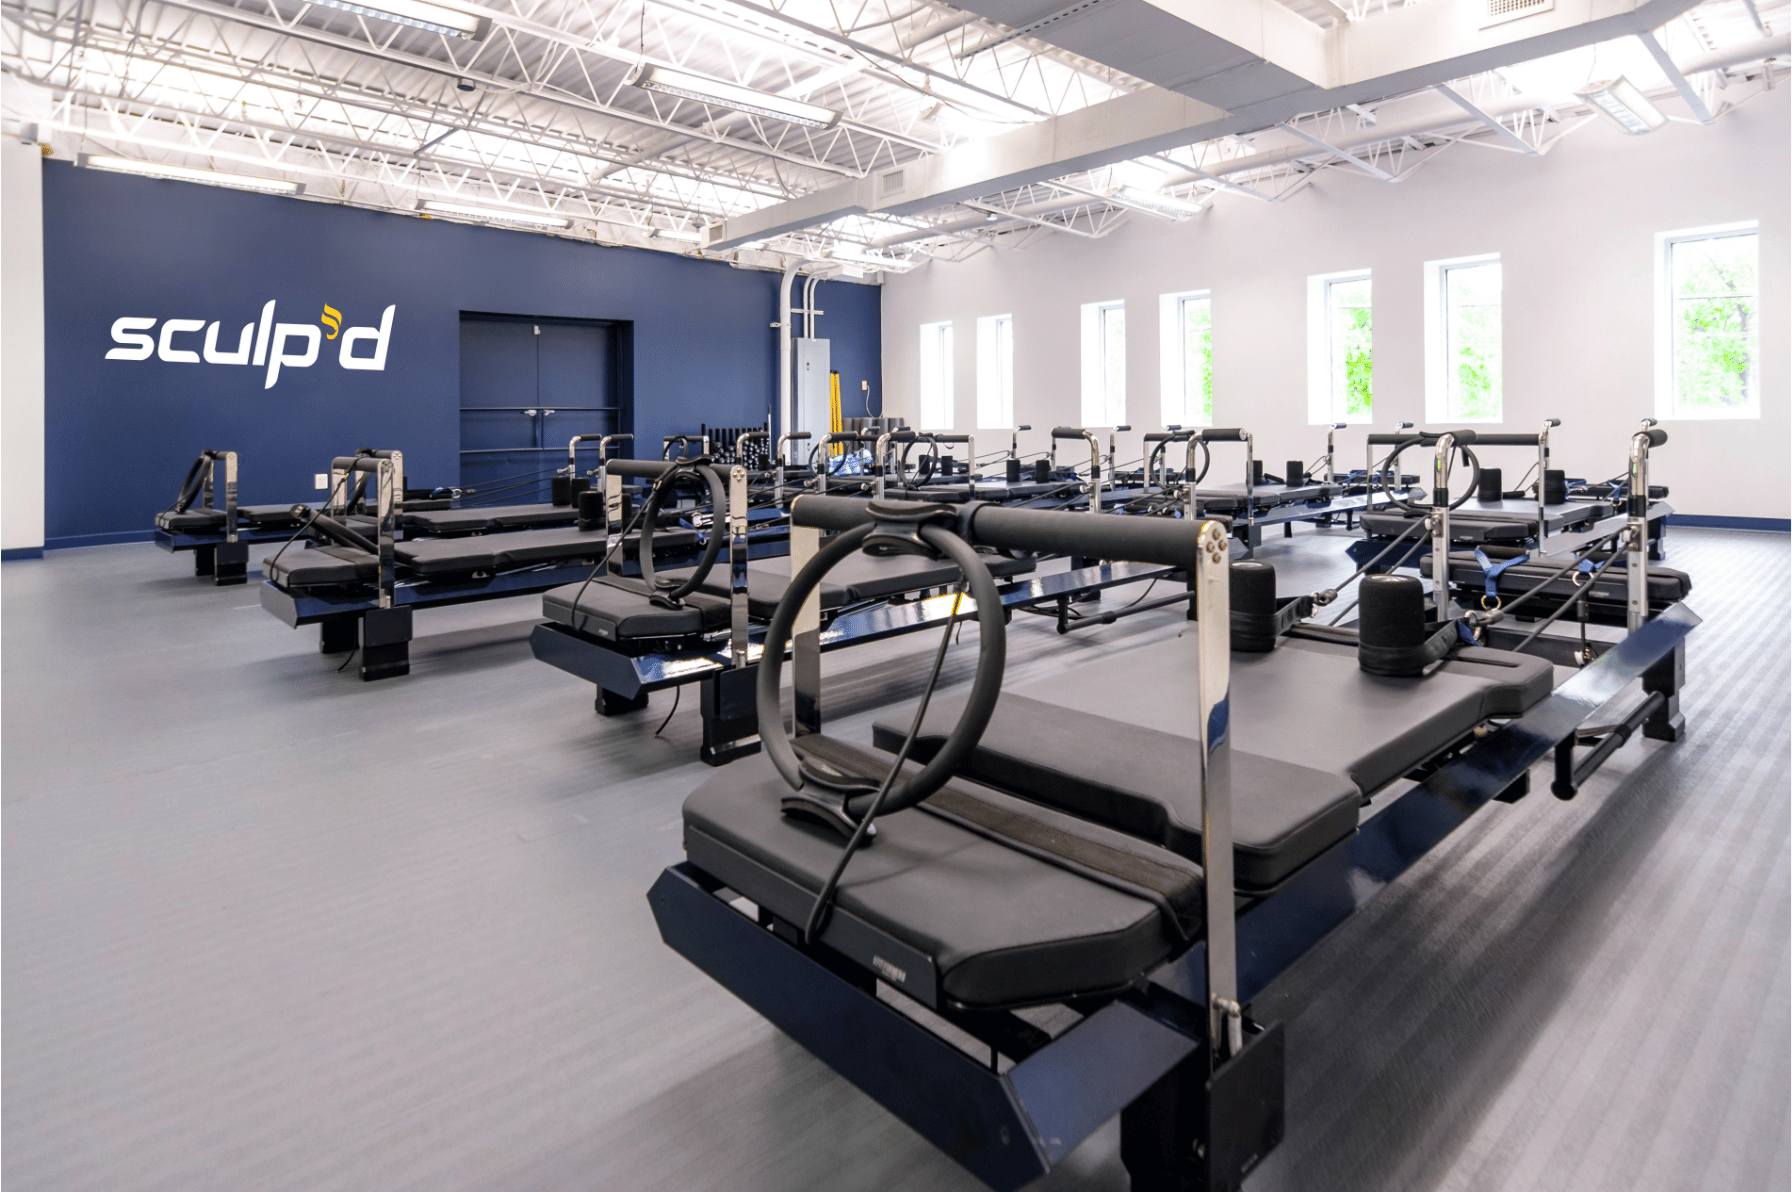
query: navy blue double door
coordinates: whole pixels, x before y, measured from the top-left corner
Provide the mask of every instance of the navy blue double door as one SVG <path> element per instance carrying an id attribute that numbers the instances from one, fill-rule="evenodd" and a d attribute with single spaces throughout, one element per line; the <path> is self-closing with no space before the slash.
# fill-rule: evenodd
<path id="1" fill-rule="evenodd" d="M 623 433 L 632 423 L 632 402 L 623 368 L 624 328 L 615 322 L 542 318 L 462 312 L 460 326 L 460 486 L 477 490 L 463 502 L 471 504 L 529 504 L 549 501 L 552 473 L 566 464 L 568 443 L 575 435 Z M 596 464 L 595 448 L 588 448 L 580 463 Z"/>

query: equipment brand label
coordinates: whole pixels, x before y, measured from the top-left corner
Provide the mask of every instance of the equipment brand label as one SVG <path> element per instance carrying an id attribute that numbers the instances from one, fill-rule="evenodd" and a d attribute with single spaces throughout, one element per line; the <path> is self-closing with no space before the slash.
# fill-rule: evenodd
<path id="1" fill-rule="evenodd" d="M 377 326 L 342 327 L 343 313 L 326 304 L 318 321 L 323 325 L 275 322 L 275 300 L 267 301 L 257 321 L 244 325 L 233 350 L 224 350 L 219 343 L 221 324 L 197 319 L 162 320 L 159 335 L 150 335 L 159 320 L 153 317 L 120 317 L 111 326 L 111 339 L 120 346 L 105 352 L 106 360 L 142 361 L 152 357 L 171 363 L 203 363 L 266 368 L 264 390 L 274 387 L 283 368 L 306 368 L 316 364 L 324 340 L 340 340 L 337 361 L 343 369 L 384 371 L 396 305 L 387 305 Z M 203 331 L 203 345 L 199 351 L 192 346 Z M 357 354 L 357 345 L 372 341 Z"/>

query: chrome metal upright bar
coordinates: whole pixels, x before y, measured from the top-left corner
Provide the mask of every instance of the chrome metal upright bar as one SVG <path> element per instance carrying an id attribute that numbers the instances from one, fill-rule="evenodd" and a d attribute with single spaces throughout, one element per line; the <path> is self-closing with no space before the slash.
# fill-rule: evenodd
<path id="1" fill-rule="evenodd" d="M 1083 439 L 1091 450 L 1091 473 L 1089 487 L 1089 512 L 1100 514 L 1102 485 L 1101 452 L 1099 440 L 1093 432 L 1085 428 L 1058 426 L 1051 431 L 1052 449 L 1055 458 L 1056 444 L 1059 439 Z"/>
<path id="2" fill-rule="evenodd" d="M 1628 489 L 1627 629 L 1634 633 L 1649 617 L 1648 594 L 1648 462 L 1650 448 L 1666 442 L 1666 432 L 1655 427 L 1653 419 L 1647 419 L 1643 428 L 1633 434 L 1629 450 Z"/>
<path id="3" fill-rule="evenodd" d="M 1326 481 L 1328 485 L 1335 481 L 1335 432 L 1346 427 L 1346 423 L 1338 422 L 1330 425 L 1327 436 L 1327 446 L 1325 458 L 1325 471 Z"/>
<path id="4" fill-rule="evenodd" d="M 1449 482 L 1451 458 L 1455 449 L 1455 435 L 1447 430 L 1438 436 L 1434 464 L 1432 503 L 1433 512 L 1432 571 L 1435 605 L 1440 623 L 1449 618 L 1449 548 L 1451 543 Z"/>
<path id="5" fill-rule="evenodd" d="M 807 440 L 811 437 L 809 431 L 796 431 L 785 434 L 777 440 L 777 454 L 775 462 L 775 477 L 774 498 L 777 505 L 782 508 L 784 501 L 789 444 L 794 440 Z"/>
<path id="6" fill-rule="evenodd" d="M 730 662 L 737 670 L 747 665 L 749 640 L 748 503 L 748 473 L 741 450 L 749 439 L 766 437 L 766 431 L 753 431 L 741 436 L 737 443 L 736 462 L 729 468 L 728 506 L 726 510 L 712 510 L 710 533 L 720 533 L 725 523 L 729 534 L 731 611 L 730 640 Z"/>
<path id="7" fill-rule="evenodd" d="M 1538 455 L 1536 487 L 1538 518 L 1537 544 L 1533 555 L 1540 558 L 1548 555 L 1548 540 L 1549 536 L 1545 478 L 1547 474 L 1550 454 L 1549 443 L 1549 433 L 1552 428 L 1561 424 L 1559 419 L 1547 418 L 1538 435 Z"/>
<path id="8" fill-rule="evenodd" d="M 1130 432 L 1132 428 L 1128 425 L 1122 424 L 1114 427 L 1110 430 L 1109 441 L 1108 484 L 1110 491 L 1116 490 L 1118 486 L 1117 465 L 1117 435 L 1121 432 Z"/>
<path id="9" fill-rule="evenodd" d="M 1229 535 L 1221 522 L 1203 521 L 1198 532 L 1196 557 L 1190 574 L 1195 596 L 1197 647 L 1197 704 L 1202 820 L 1202 862 L 1205 878 L 1209 1063 L 1213 1070 L 1242 1049 L 1242 1009 L 1238 1001 L 1238 963 L 1235 920 L 1235 890 L 1230 776 L 1229 679 L 1230 664 Z"/>

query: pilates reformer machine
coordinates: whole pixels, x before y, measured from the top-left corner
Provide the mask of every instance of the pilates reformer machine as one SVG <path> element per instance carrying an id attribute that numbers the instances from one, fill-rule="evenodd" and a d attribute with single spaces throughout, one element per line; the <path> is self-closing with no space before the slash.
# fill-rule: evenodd
<path id="1" fill-rule="evenodd" d="M 1661 557 L 1661 527 L 1672 508 L 1665 503 L 1666 490 L 1648 483 L 1649 451 L 1665 444 L 1668 436 L 1649 419 L 1630 439 L 1626 473 L 1620 480 L 1580 488 L 1586 496 L 1571 496 L 1561 473 L 1548 467 L 1548 431 L 1558 423 L 1551 419 L 1537 436 L 1460 431 L 1404 437 L 1393 443 L 1393 458 L 1416 442 L 1438 449 L 1429 503 L 1397 502 L 1397 510 L 1364 516 L 1363 528 L 1368 537 L 1350 546 L 1349 557 L 1384 571 L 1406 566 L 1429 572 L 1435 586 L 1446 588 L 1461 602 L 1499 608 L 1521 595 L 1538 600 L 1520 618 L 1544 617 L 1552 606 L 1573 610 L 1582 625 L 1626 625 L 1635 599 L 1658 611 L 1684 598 L 1693 583 L 1686 573 L 1661 566 L 1647 567 L 1641 589 L 1630 574 L 1628 552 L 1617 549 L 1614 541 L 1641 524 L 1646 562 Z M 1527 499 L 1523 490 L 1501 492 L 1498 470 L 1481 466 L 1475 450 L 1489 446 L 1531 448 L 1538 452 L 1536 499 Z M 1451 473 L 1457 459 L 1470 469 L 1462 495 L 1450 497 Z"/>
<path id="2" fill-rule="evenodd" d="M 1546 656 L 1482 645 L 1501 613 L 1430 608 L 1416 577 L 1359 573 L 1361 620 L 1352 628 L 1312 626 L 1309 616 L 1336 593 L 1278 598 L 1273 566 L 1228 560 L 1226 531 L 1212 521 L 801 497 L 791 511 L 797 532 L 835 535 L 793 578 L 769 625 L 754 692 L 765 752 L 712 775 L 683 804 L 685 860 L 664 871 L 647 896 L 665 942 L 993 1189 L 1016 1189 L 1050 1170 L 1117 1113 L 1121 1156 L 1137 1192 L 1234 1189 L 1283 1139 L 1286 1041 L 1280 1024 L 1256 1020 L 1251 1004 L 1270 984 L 1488 802 L 1526 798 L 1533 765 L 1555 757 L 1554 794 L 1566 800 L 1633 735 L 1678 741 L 1685 640 L 1699 618 L 1678 602 L 1652 616 L 1633 605 L 1627 635 L 1559 684 Z M 965 697 L 933 698 L 952 623 L 947 620 L 921 701 L 877 721 L 869 747 L 822 733 L 815 593 L 856 552 L 957 562 L 963 578 L 954 596 L 976 620 L 977 673 Z M 1151 666 L 1116 654 L 1005 690 L 1002 597 L 976 552 L 987 549 L 1134 560 L 1187 571 L 1194 594 L 1193 625 L 1153 651 Z M 1633 513 L 1624 538 L 1634 576 L 1646 568 L 1646 519 Z M 780 666 L 791 644 L 795 739 L 783 732 Z"/>
<path id="3" fill-rule="evenodd" d="M 631 442 L 632 435 L 576 435 L 569 441 L 566 464 L 551 475 L 551 500 L 547 503 L 514 504 L 504 498 L 518 486 L 536 488 L 541 478 L 536 472 L 498 479 L 490 491 L 451 489 L 432 490 L 429 494 L 405 492 L 399 500 L 395 516 L 400 538 L 434 537 L 441 538 L 573 526 L 579 517 L 576 498 L 594 482 L 577 474 L 579 446 L 588 442 L 597 446 L 598 466 L 589 475 L 599 477 L 614 446 Z M 338 467 L 341 458 L 332 463 L 325 513 L 367 535 L 377 531 L 377 516 L 372 509 L 373 501 L 367 491 L 370 475 Z M 356 456 L 390 457 L 402 475 L 403 453 L 361 449 Z"/>
<path id="4" fill-rule="evenodd" d="M 655 485 L 641 513 L 650 520 L 663 483 L 678 469 L 702 473 L 709 484 L 727 493 L 717 518 L 728 526 L 729 556 L 725 573 L 713 538 L 696 568 L 650 573 L 644 561 L 639 578 L 608 571 L 547 592 L 543 598 L 544 621 L 531 636 L 536 658 L 596 685 L 595 710 L 608 717 L 645 708 L 652 692 L 701 683 L 702 760 L 718 765 L 758 750 L 758 726 L 752 694 L 766 627 L 794 574 L 821 545 L 814 531 L 792 533 L 787 557 L 754 556 L 747 520 L 733 514 L 747 502 L 747 475 L 739 466 L 723 469 L 700 460 L 663 462 L 617 461 L 612 474 L 655 478 Z M 866 557 L 845 564 L 817 594 L 813 632 L 823 653 L 913 632 L 952 620 L 951 602 L 939 593 L 961 578 L 955 562 L 904 556 Z M 1069 571 L 1040 575 L 1031 553 L 981 552 L 978 568 L 995 579 L 1003 610 L 1054 611 L 1062 633 L 1187 600 L 1186 592 L 1072 620 L 1070 603 L 1119 585 L 1178 578 L 1173 569 L 1125 562 L 1072 560 Z M 866 505 L 861 497 L 828 499 Z"/>
<path id="5" fill-rule="evenodd" d="M 183 481 L 175 501 L 157 515 L 154 539 L 157 546 L 172 553 L 191 551 L 194 555 L 194 575 L 211 579 L 219 587 L 246 583 L 249 545 L 284 540 L 299 523 L 291 505 L 265 505 L 243 506 L 238 504 L 238 454 L 230 450 L 207 450 L 200 452 Z"/>
<path id="6" fill-rule="evenodd" d="M 1328 427 L 1326 452 L 1315 461 L 1317 473 L 1301 460 L 1288 460 L 1281 476 L 1266 473 L 1255 455 L 1254 436 L 1242 428 L 1173 428 L 1144 435 L 1148 449 L 1140 494 L 1123 507 L 1129 512 L 1188 517 L 1219 515 L 1229 519 L 1233 532 L 1250 552 L 1261 546 L 1264 528 L 1277 525 L 1290 537 L 1294 521 L 1310 521 L 1328 525 L 1342 517 L 1348 525 L 1351 518 L 1373 510 L 1391 499 L 1386 493 L 1352 485 L 1336 472 L 1336 432 L 1346 424 L 1336 423 Z M 1240 483 L 1223 485 L 1204 483 L 1212 461 L 1210 443 L 1241 443 L 1244 448 L 1244 478 Z M 1185 455 L 1182 468 L 1172 472 L 1168 459 L 1171 445 L 1180 445 Z M 1394 491 L 1404 491 L 1400 482 L 1416 483 L 1417 477 L 1395 477 Z"/>
<path id="7" fill-rule="evenodd" d="M 607 559 L 626 570 L 662 551 L 669 562 L 695 560 L 703 537 L 690 529 L 649 524 L 627 535 L 616 520 L 582 528 L 516 529 L 504 533 L 400 540 L 398 533 L 398 479 L 403 462 L 389 452 L 369 452 L 332 460 L 332 474 L 367 480 L 373 497 L 370 534 L 327 511 L 294 507 L 301 524 L 278 553 L 264 561 L 261 606 L 290 626 L 319 625 L 321 652 L 329 654 L 360 651 L 360 678 L 372 680 L 408 674 L 413 612 L 417 610 L 541 592 L 581 578 Z M 309 538 L 305 549 L 290 549 L 300 536 Z M 630 462 L 611 460 L 609 469 Z"/>

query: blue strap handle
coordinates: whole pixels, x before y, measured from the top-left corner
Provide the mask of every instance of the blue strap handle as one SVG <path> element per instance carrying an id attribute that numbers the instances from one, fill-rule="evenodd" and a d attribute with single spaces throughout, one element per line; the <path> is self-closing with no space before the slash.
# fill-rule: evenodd
<path id="1" fill-rule="evenodd" d="M 1475 557 L 1483 572 L 1485 593 L 1487 598 L 1497 598 L 1497 579 L 1506 569 L 1529 560 L 1528 553 L 1521 554 L 1495 565 L 1480 547 L 1475 550 Z"/>

